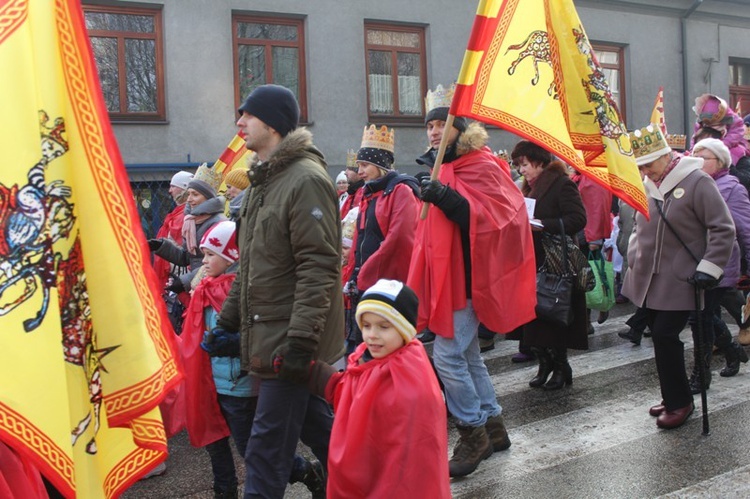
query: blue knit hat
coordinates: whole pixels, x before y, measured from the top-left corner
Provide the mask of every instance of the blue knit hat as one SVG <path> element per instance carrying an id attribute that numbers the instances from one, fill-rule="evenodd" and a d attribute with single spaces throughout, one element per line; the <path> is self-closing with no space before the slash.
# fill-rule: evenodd
<path id="1" fill-rule="evenodd" d="M 275 130 L 283 137 L 298 127 L 300 111 L 295 95 L 287 88 L 279 85 L 267 84 L 255 88 L 238 110 L 240 115 L 246 112 L 256 117 Z"/>

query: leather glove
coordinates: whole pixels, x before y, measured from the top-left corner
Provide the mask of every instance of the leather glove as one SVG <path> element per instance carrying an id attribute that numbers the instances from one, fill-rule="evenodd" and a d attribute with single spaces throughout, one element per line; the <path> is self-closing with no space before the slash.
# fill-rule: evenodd
<path id="1" fill-rule="evenodd" d="M 240 357 L 240 336 L 239 332 L 230 332 L 220 327 L 216 327 L 209 331 L 205 331 L 203 339 L 199 346 L 212 357 Z"/>
<path id="2" fill-rule="evenodd" d="M 720 280 L 715 278 L 710 275 L 700 271 L 696 271 L 692 277 L 688 279 L 688 282 L 693 285 L 700 289 L 708 290 L 714 288 L 719 284 Z"/>
<path id="3" fill-rule="evenodd" d="M 173 277 L 172 280 L 171 284 L 165 287 L 165 290 L 174 292 L 174 293 L 178 294 L 184 291 L 185 291 L 184 285 L 179 277 Z"/>
<path id="4" fill-rule="evenodd" d="M 312 340 L 300 338 L 291 338 L 288 342 L 281 345 L 272 353 L 272 364 L 274 372 L 278 374 L 278 378 L 296 384 L 305 384 L 308 382 L 313 362 L 313 349 L 309 348 L 315 346 Z"/>
<path id="5" fill-rule="evenodd" d="M 422 180 L 421 185 L 421 197 L 424 202 L 435 204 L 440 202 L 446 194 L 448 188 L 439 181 L 427 178 Z"/>
<path id="6" fill-rule="evenodd" d="M 163 243 L 163 239 L 159 238 L 160 239 L 149 239 L 148 242 L 149 247 L 150 251 L 156 251 L 160 248 Z"/>

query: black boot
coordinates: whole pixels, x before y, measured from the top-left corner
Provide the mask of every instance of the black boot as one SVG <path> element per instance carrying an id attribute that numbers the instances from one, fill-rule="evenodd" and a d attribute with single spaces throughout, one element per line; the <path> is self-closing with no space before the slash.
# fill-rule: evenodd
<path id="1" fill-rule="evenodd" d="M 720 372 L 720 376 L 725 377 L 731 377 L 736 375 L 739 371 L 740 363 L 748 363 L 748 356 L 743 347 L 734 341 L 731 341 L 728 346 L 722 349 L 726 360 L 726 365 Z"/>
<path id="2" fill-rule="evenodd" d="M 546 383 L 549 376 L 552 371 L 552 360 L 548 348 L 538 348 L 534 347 L 530 350 L 535 354 L 539 361 L 539 367 L 538 372 L 535 377 L 530 380 L 529 385 L 531 387 L 536 388 L 540 387 Z"/>
<path id="3" fill-rule="evenodd" d="M 694 353 L 694 364 L 692 372 L 689 378 L 689 384 L 692 395 L 701 393 L 700 376 L 698 370 L 701 365 L 704 370 L 704 381 L 706 390 L 710 389 L 711 378 L 712 374 L 710 368 L 710 364 L 713 346 L 712 344 L 708 344 L 703 346 L 703 362 L 701 363 L 696 353 Z"/>
<path id="4" fill-rule="evenodd" d="M 563 386 L 572 384 L 572 369 L 567 360 L 567 348 L 555 348 L 550 350 L 552 357 L 553 373 L 551 377 L 543 387 L 546 390 L 556 390 L 562 388 Z"/>

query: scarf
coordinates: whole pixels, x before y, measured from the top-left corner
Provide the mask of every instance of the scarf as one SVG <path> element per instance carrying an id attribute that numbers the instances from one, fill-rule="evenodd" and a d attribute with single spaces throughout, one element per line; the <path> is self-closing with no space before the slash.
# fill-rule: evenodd
<path id="1" fill-rule="evenodd" d="M 213 215 L 211 214 L 199 215 L 185 214 L 182 230 L 182 236 L 188 252 L 194 255 L 197 255 L 198 243 L 196 233 L 196 226 L 201 224 Z"/>
<path id="2" fill-rule="evenodd" d="M 664 180 L 671 172 L 677 165 L 683 156 L 677 154 L 673 154 L 670 161 L 659 180 L 654 182 L 654 183 L 658 188 Z"/>

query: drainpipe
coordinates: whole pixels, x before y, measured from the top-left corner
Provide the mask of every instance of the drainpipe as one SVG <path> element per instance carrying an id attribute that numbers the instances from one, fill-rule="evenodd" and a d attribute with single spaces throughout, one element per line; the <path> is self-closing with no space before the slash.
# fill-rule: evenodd
<path id="1" fill-rule="evenodd" d="M 681 24 L 682 63 L 682 73 L 683 95 L 685 105 L 684 110 L 684 121 L 686 140 L 692 137 L 692 124 L 690 114 L 691 106 L 688 91 L 688 72 L 687 68 L 688 60 L 688 55 L 686 47 L 687 43 L 687 18 L 702 4 L 703 0 L 695 0 L 693 4 L 680 18 Z"/>

